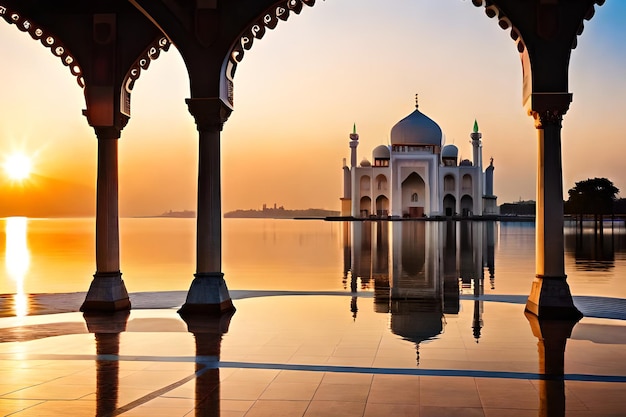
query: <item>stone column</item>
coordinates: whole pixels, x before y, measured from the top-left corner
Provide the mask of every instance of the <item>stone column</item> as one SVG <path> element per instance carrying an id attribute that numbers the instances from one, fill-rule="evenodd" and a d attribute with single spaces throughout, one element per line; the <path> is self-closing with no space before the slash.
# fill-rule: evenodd
<path id="1" fill-rule="evenodd" d="M 96 211 L 96 271 L 85 300 L 80 311 L 110 311 L 127 310 L 131 307 L 128 294 L 121 276 L 120 267 L 119 244 L 118 186 L 118 153 L 117 148 L 120 131 L 114 128 L 95 128 L 98 139 L 97 198 Z"/>
<path id="2" fill-rule="evenodd" d="M 196 272 L 187 296 L 186 301 L 179 311 L 180 315 L 197 313 L 216 314 L 234 309 L 222 272 L 221 193 L 220 132 L 231 111 L 219 98 L 194 98 L 187 100 L 189 111 L 194 116 L 199 134 L 199 149 L 197 219 Z"/>
<path id="3" fill-rule="evenodd" d="M 532 112 L 538 134 L 538 161 L 536 211 L 536 274 L 526 306 L 526 310 L 540 317 L 547 318 L 566 318 L 579 319 L 583 315 L 575 308 L 566 277 L 564 267 L 564 238 L 562 168 L 561 155 L 561 120 L 567 110 L 568 102 L 566 107 L 554 107 Z"/>

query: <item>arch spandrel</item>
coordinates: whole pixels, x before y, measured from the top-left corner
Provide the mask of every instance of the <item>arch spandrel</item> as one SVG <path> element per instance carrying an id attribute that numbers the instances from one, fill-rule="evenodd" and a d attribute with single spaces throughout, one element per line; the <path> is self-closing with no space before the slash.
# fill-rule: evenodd
<path id="1" fill-rule="evenodd" d="M 200 3 L 177 0 L 166 1 L 144 0 L 128 0 L 156 24 L 180 52 L 186 65 L 190 81 L 192 99 L 218 97 L 232 110 L 234 103 L 233 95 L 234 77 L 237 67 L 256 39 L 261 39 L 268 29 L 274 29 L 281 20 L 285 21 L 293 14 L 299 14 L 305 6 L 313 6 L 316 0 L 244 0 L 234 1 L 210 0 Z"/>
<path id="2" fill-rule="evenodd" d="M 169 48 L 169 42 L 151 22 L 124 0 L 102 2 L 77 0 L 60 3 L 31 0 L 0 0 L 0 14 L 8 23 L 15 24 L 22 32 L 28 32 L 33 39 L 38 40 L 65 64 L 77 79 L 79 86 L 84 88 L 87 105 L 86 116 L 92 126 L 115 126 L 119 131 L 124 127 L 130 115 L 130 94 L 135 81 L 143 70 L 147 69 L 151 61 L 159 57 L 160 52 Z M 105 36 L 97 30 L 97 26 L 109 24 L 110 33 Z M 97 118 L 90 109 L 95 106 L 101 110 Z M 106 71 L 102 71 L 102 62 L 106 62 Z M 122 36 L 130 32 L 133 36 Z"/>
<path id="3" fill-rule="evenodd" d="M 523 75 L 523 104 L 529 114 L 557 112 L 562 114 L 566 112 L 573 97 L 568 91 L 568 77 L 571 52 L 577 45 L 577 38 L 584 31 L 584 20 L 589 20 L 595 15 L 595 6 L 604 4 L 605 0 L 555 0 L 551 1 L 541 0 L 471 0 L 476 7 L 484 6 L 487 16 L 491 18 L 497 17 L 499 26 L 504 29 L 510 29 L 511 38 L 516 42 L 521 59 Z"/>
<path id="4" fill-rule="evenodd" d="M 60 58 L 62 64 L 68 67 L 72 75 L 75 76 L 80 87 L 84 87 L 83 73 L 82 68 L 76 58 L 62 42 L 50 32 L 37 23 L 27 17 L 21 12 L 14 9 L 3 1 L 0 5 L 0 15 L 7 23 L 15 25 L 21 32 L 26 32 L 35 40 L 40 41 L 43 46 L 49 49 L 52 54 Z"/>

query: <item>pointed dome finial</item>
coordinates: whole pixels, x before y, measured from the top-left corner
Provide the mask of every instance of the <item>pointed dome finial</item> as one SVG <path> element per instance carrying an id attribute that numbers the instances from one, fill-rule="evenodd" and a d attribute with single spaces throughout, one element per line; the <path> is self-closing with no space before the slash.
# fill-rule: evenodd
<path id="1" fill-rule="evenodd" d="M 356 134 L 357 133 L 356 128 L 356 123 L 354 123 L 353 128 L 353 134 Z"/>
<path id="2" fill-rule="evenodd" d="M 417 109 L 419 108 L 418 95 L 416 92 L 415 97 L 415 108 Z"/>
<path id="3" fill-rule="evenodd" d="M 473 133 L 478 133 L 479 131 L 479 129 L 478 124 L 476 118 L 475 120 L 473 129 Z"/>

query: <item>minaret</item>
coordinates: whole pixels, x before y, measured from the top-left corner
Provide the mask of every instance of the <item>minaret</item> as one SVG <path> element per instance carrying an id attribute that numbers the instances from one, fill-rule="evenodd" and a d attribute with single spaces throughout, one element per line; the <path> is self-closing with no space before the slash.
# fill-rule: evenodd
<path id="1" fill-rule="evenodd" d="M 349 145 L 351 150 L 350 166 L 347 166 L 345 157 L 343 161 L 343 197 L 340 198 L 341 202 L 341 215 L 346 217 L 352 215 L 352 172 L 353 168 L 357 167 L 357 151 L 359 135 L 356 132 L 356 124 L 353 125 L 353 133 L 350 134 L 350 141 Z"/>
<path id="2" fill-rule="evenodd" d="M 474 195 L 474 214 L 479 215 L 483 215 L 483 189 L 484 183 L 482 157 L 482 143 L 481 141 L 482 135 L 479 131 L 478 123 L 475 118 L 473 131 L 470 135 L 472 140 L 473 154 L 473 164 L 477 169 L 478 173 L 477 178 L 477 189 Z"/>
<path id="3" fill-rule="evenodd" d="M 482 143 L 481 141 L 482 135 L 479 131 L 477 120 L 475 120 L 473 131 L 470 135 L 472 140 L 473 152 L 473 160 L 474 166 L 480 167 L 481 174 L 483 170 L 482 167 Z"/>
<path id="4" fill-rule="evenodd" d="M 357 148 L 358 144 L 359 136 L 356 131 L 356 124 L 354 124 L 353 129 L 353 133 L 350 134 L 350 139 L 351 139 L 350 143 L 351 153 L 351 163 L 350 167 L 353 168 L 357 166 Z"/>

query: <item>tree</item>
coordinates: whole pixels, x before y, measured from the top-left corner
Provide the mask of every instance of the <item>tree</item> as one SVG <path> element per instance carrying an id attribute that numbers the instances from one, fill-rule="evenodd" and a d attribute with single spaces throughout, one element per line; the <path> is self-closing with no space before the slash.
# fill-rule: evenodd
<path id="1" fill-rule="evenodd" d="M 565 212 L 571 214 L 580 214 L 578 215 L 592 214 L 597 217 L 606 214 L 613 213 L 613 207 L 619 193 L 619 189 L 613 185 L 611 181 L 605 178 L 594 178 L 574 183 L 576 185 L 568 191 L 569 198 L 565 205 Z"/>

